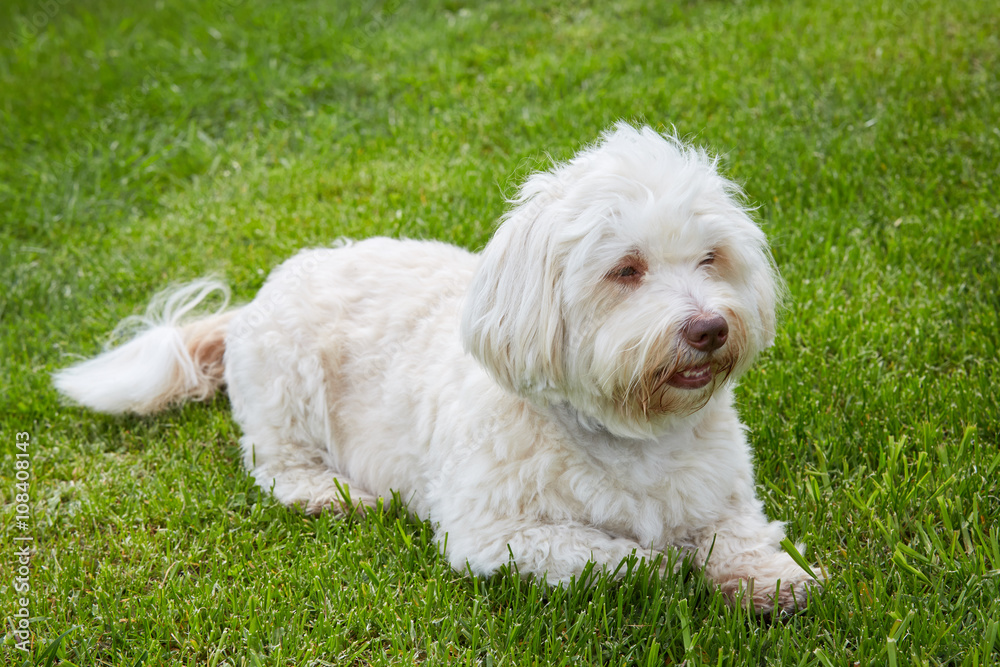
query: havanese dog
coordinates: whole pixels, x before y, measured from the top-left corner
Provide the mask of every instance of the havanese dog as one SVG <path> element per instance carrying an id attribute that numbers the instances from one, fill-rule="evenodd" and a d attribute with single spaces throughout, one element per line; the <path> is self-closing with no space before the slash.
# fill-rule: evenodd
<path id="1" fill-rule="evenodd" d="M 733 403 L 733 384 L 774 337 L 779 283 L 764 234 L 751 219 L 738 187 L 722 176 L 707 153 L 649 128 L 619 123 L 572 159 L 526 179 L 485 249 L 478 255 L 441 242 L 377 238 L 302 251 L 275 270 L 250 304 L 194 318 L 195 307 L 226 286 L 206 279 L 160 295 L 129 342 L 55 374 L 55 387 L 79 404 L 107 413 L 149 414 L 188 399 L 206 399 L 225 385 L 241 435 L 244 463 L 259 486 L 308 513 L 362 509 L 398 493 L 412 513 L 433 523 L 444 556 L 456 569 L 486 575 L 507 564 L 555 585 L 582 574 L 590 561 L 612 573 L 628 557 L 650 558 L 674 549 L 692 559 L 729 600 L 764 613 L 800 609 L 819 584 L 782 548 L 783 524 L 768 520 L 757 497 L 750 448 Z"/>

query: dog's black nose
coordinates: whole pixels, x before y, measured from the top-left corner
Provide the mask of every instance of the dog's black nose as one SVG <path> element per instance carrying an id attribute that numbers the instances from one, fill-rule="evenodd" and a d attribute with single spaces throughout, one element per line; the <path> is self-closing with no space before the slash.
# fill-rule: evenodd
<path id="1" fill-rule="evenodd" d="M 696 349 L 706 352 L 710 352 L 720 348 L 725 344 L 729 329 L 728 324 L 722 316 L 718 315 L 697 316 L 689 321 L 685 329 L 685 336 L 689 344 Z"/>

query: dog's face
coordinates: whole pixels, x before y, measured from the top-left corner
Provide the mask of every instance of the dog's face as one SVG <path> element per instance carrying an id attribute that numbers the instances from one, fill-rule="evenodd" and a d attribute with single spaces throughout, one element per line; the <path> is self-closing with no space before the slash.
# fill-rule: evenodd
<path id="1" fill-rule="evenodd" d="M 596 145 L 551 172 L 530 177 L 485 251 L 468 296 L 462 329 L 466 347 L 502 386 L 534 401 L 567 401 L 582 415 L 621 437 L 651 437 L 702 408 L 721 387 L 741 374 L 773 338 L 778 284 L 764 236 L 739 203 L 737 188 L 719 175 L 708 156 L 652 131 L 619 124 Z"/>

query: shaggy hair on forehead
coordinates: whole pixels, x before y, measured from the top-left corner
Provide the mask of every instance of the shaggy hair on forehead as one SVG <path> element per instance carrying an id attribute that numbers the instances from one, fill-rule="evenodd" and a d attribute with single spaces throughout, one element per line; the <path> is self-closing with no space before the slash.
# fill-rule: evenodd
<path id="1" fill-rule="evenodd" d="M 779 546 L 785 536 L 782 524 L 768 520 L 756 495 L 750 448 L 733 404 L 732 384 L 773 340 L 780 285 L 765 239 L 735 186 L 706 152 L 648 128 L 619 123 L 567 162 L 527 177 L 485 249 L 478 255 L 438 242 L 376 238 L 302 251 L 274 270 L 252 302 L 195 317 L 193 311 L 224 284 L 203 279 L 160 296 L 125 344 L 56 374 L 55 384 L 68 398 L 98 411 L 151 413 L 184 400 L 207 398 L 225 385 L 241 435 L 244 463 L 256 482 L 282 502 L 310 513 L 365 510 L 398 492 L 415 515 L 432 521 L 445 558 L 458 570 L 488 575 L 513 559 L 518 571 L 558 584 L 580 575 L 591 561 L 612 573 L 630 555 L 648 558 L 676 549 L 690 557 L 729 600 L 764 613 L 799 609 L 820 585 Z"/>

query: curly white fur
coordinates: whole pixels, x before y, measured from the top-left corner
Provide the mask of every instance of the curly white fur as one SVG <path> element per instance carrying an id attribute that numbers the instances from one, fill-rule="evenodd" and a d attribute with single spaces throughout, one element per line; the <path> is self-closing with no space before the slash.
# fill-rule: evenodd
<path id="1" fill-rule="evenodd" d="M 562 583 L 579 574 L 590 560 L 613 570 L 626 557 L 684 548 L 728 597 L 764 611 L 802 606 L 815 581 L 782 551 L 783 525 L 768 521 L 755 494 L 751 456 L 730 387 L 774 336 L 778 282 L 764 236 L 740 202 L 740 194 L 704 152 L 648 129 L 619 124 L 569 162 L 529 177 L 481 256 L 441 243 L 378 238 L 301 252 L 274 271 L 251 304 L 185 325 L 175 315 L 201 300 L 216 283 L 200 283 L 173 297 L 167 316 L 122 347 L 55 375 L 59 390 L 84 405 L 111 412 L 149 412 L 173 401 L 207 395 L 223 382 L 218 366 L 225 337 L 224 377 L 242 437 L 245 464 L 260 486 L 309 512 L 344 508 L 343 487 L 350 487 L 353 502 L 369 506 L 397 491 L 413 513 L 433 521 L 446 556 L 455 567 L 486 575 L 514 559 L 519 570 Z"/>

